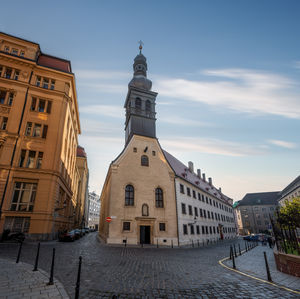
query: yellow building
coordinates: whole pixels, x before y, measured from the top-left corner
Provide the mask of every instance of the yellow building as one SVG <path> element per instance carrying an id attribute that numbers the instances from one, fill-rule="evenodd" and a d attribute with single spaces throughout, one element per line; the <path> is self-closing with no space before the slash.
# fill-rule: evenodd
<path id="1" fill-rule="evenodd" d="M 46 240 L 55 238 L 60 230 L 69 229 L 73 227 L 76 220 L 76 208 L 78 200 L 78 185 L 81 179 L 76 163 L 78 141 L 77 137 L 80 132 L 80 125 L 74 73 L 72 73 L 70 61 L 42 53 L 39 44 L 9 35 L 4 33 L 0 33 L 0 201 L 1 220 L 0 225 L 0 234 L 5 229 L 25 232 L 29 238 Z"/>

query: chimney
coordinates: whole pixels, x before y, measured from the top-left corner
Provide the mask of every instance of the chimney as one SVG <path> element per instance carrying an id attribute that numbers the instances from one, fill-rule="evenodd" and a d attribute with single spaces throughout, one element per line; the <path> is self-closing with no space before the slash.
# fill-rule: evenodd
<path id="1" fill-rule="evenodd" d="M 209 184 L 210 185 L 212 186 L 212 178 L 210 177 L 208 178 Z"/>
<path id="2" fill-rule="evenodd" d="M 219 188 L 219 192 L 222 193 L 222 190 L 220 186 Z"/>
<path id="3" fill-rule="evenodd" d="M 205 174 L 204 172 L 202 175 L 204 181 L 206 181 Z"/>
<path id="4" fill-rule="evenodd" d="M 193 174 L 194 170 L 194 167 L 193 162 L 189 161 L 188 163 L 188 167 L 191 173 L 192 172 Z"/>
<path id="5" fill-rule="evenodd" d="M 197 169 L 197 174 L 198 178 L 201 178 L 201 170 L 199 169 Z"/>

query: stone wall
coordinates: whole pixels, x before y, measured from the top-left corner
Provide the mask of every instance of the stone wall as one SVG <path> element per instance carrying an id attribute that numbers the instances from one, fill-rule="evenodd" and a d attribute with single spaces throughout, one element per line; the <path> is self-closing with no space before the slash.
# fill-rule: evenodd
<path id="1" fill-rule="evenodd" d="M 274 251 L 274 255 L 277 269 L 282 272 L 284 273 L 298 277 L 300 277 L 300 256 L 293 255 L 289 254 L 279 253 L 281 252 Z"/>

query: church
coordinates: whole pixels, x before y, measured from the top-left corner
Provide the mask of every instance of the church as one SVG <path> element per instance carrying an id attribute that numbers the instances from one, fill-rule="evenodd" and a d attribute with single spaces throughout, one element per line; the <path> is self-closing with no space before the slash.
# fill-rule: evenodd
<path id="1" fill-rule="evenodd" d="M 152 90 L 152 83 L 147 77 L 147 65 L 146 58 L 142 53 L 142 46 L 140 46 L 140 53 L 135 57 L 133 66 L 134 74 L 128 85 L 128 91 L 124 107 L 126 111 L 125 130 L 125 147 L 116 159 L 111 162 L 103 187 L 101 195 L 101 210 L 99 226 L 99 237 L 109 244 L 153 244 L 173 246 L 178 246 L 188 244 L 192 242 L 207 242 L 235 237 L 236 229 L 232 207 L 233 201 L 219 190 L 213 186 L 211 177 L 206 181 L 205 175 L 198 169 L 196 175 L 192 161 L 187 167 L 173 156 L 162 149 L 156 136 L 156 114 L 155 109 L 157 93 Z"/>

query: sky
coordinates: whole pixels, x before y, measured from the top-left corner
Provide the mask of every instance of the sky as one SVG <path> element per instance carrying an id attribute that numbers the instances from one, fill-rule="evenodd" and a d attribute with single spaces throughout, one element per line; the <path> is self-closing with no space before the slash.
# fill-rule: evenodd
<path id="1" fill-rule="evenodd" d="M 156 124 L 157 136 L 162 147 L 187 165 L 189 161 L 193 161 L 195 169 L 199 169 L 212 179 L 214 185 L 235 201 L 242 199 L 246 193 L 280 191 L 300 174 L 300 0 L 259 0 L 245 1 L 235 0 L 179 1 L 173 0 L 155 1 L 29 1 L 1 2 L 1 14 L 0 31 L 33 41 L 40 44 L 42 52 L 70 60 L 75 74 L 82 133 L 79 137 L 79 143 L 87 152 L 90 175 L 89 190 L 100 194 L 109 165 L 124 148 L 125 135 L 124 130 L 125 112 L 123 107 L 133 73 L 132 66 L 134 57 L 138 54 L 138 41 L 142 40 L 144 44 L 143 53 L 147 58 L 149 79 L 153 81 L 152 90 L 158 93 L 156 104 L 157 119 Z"/>

